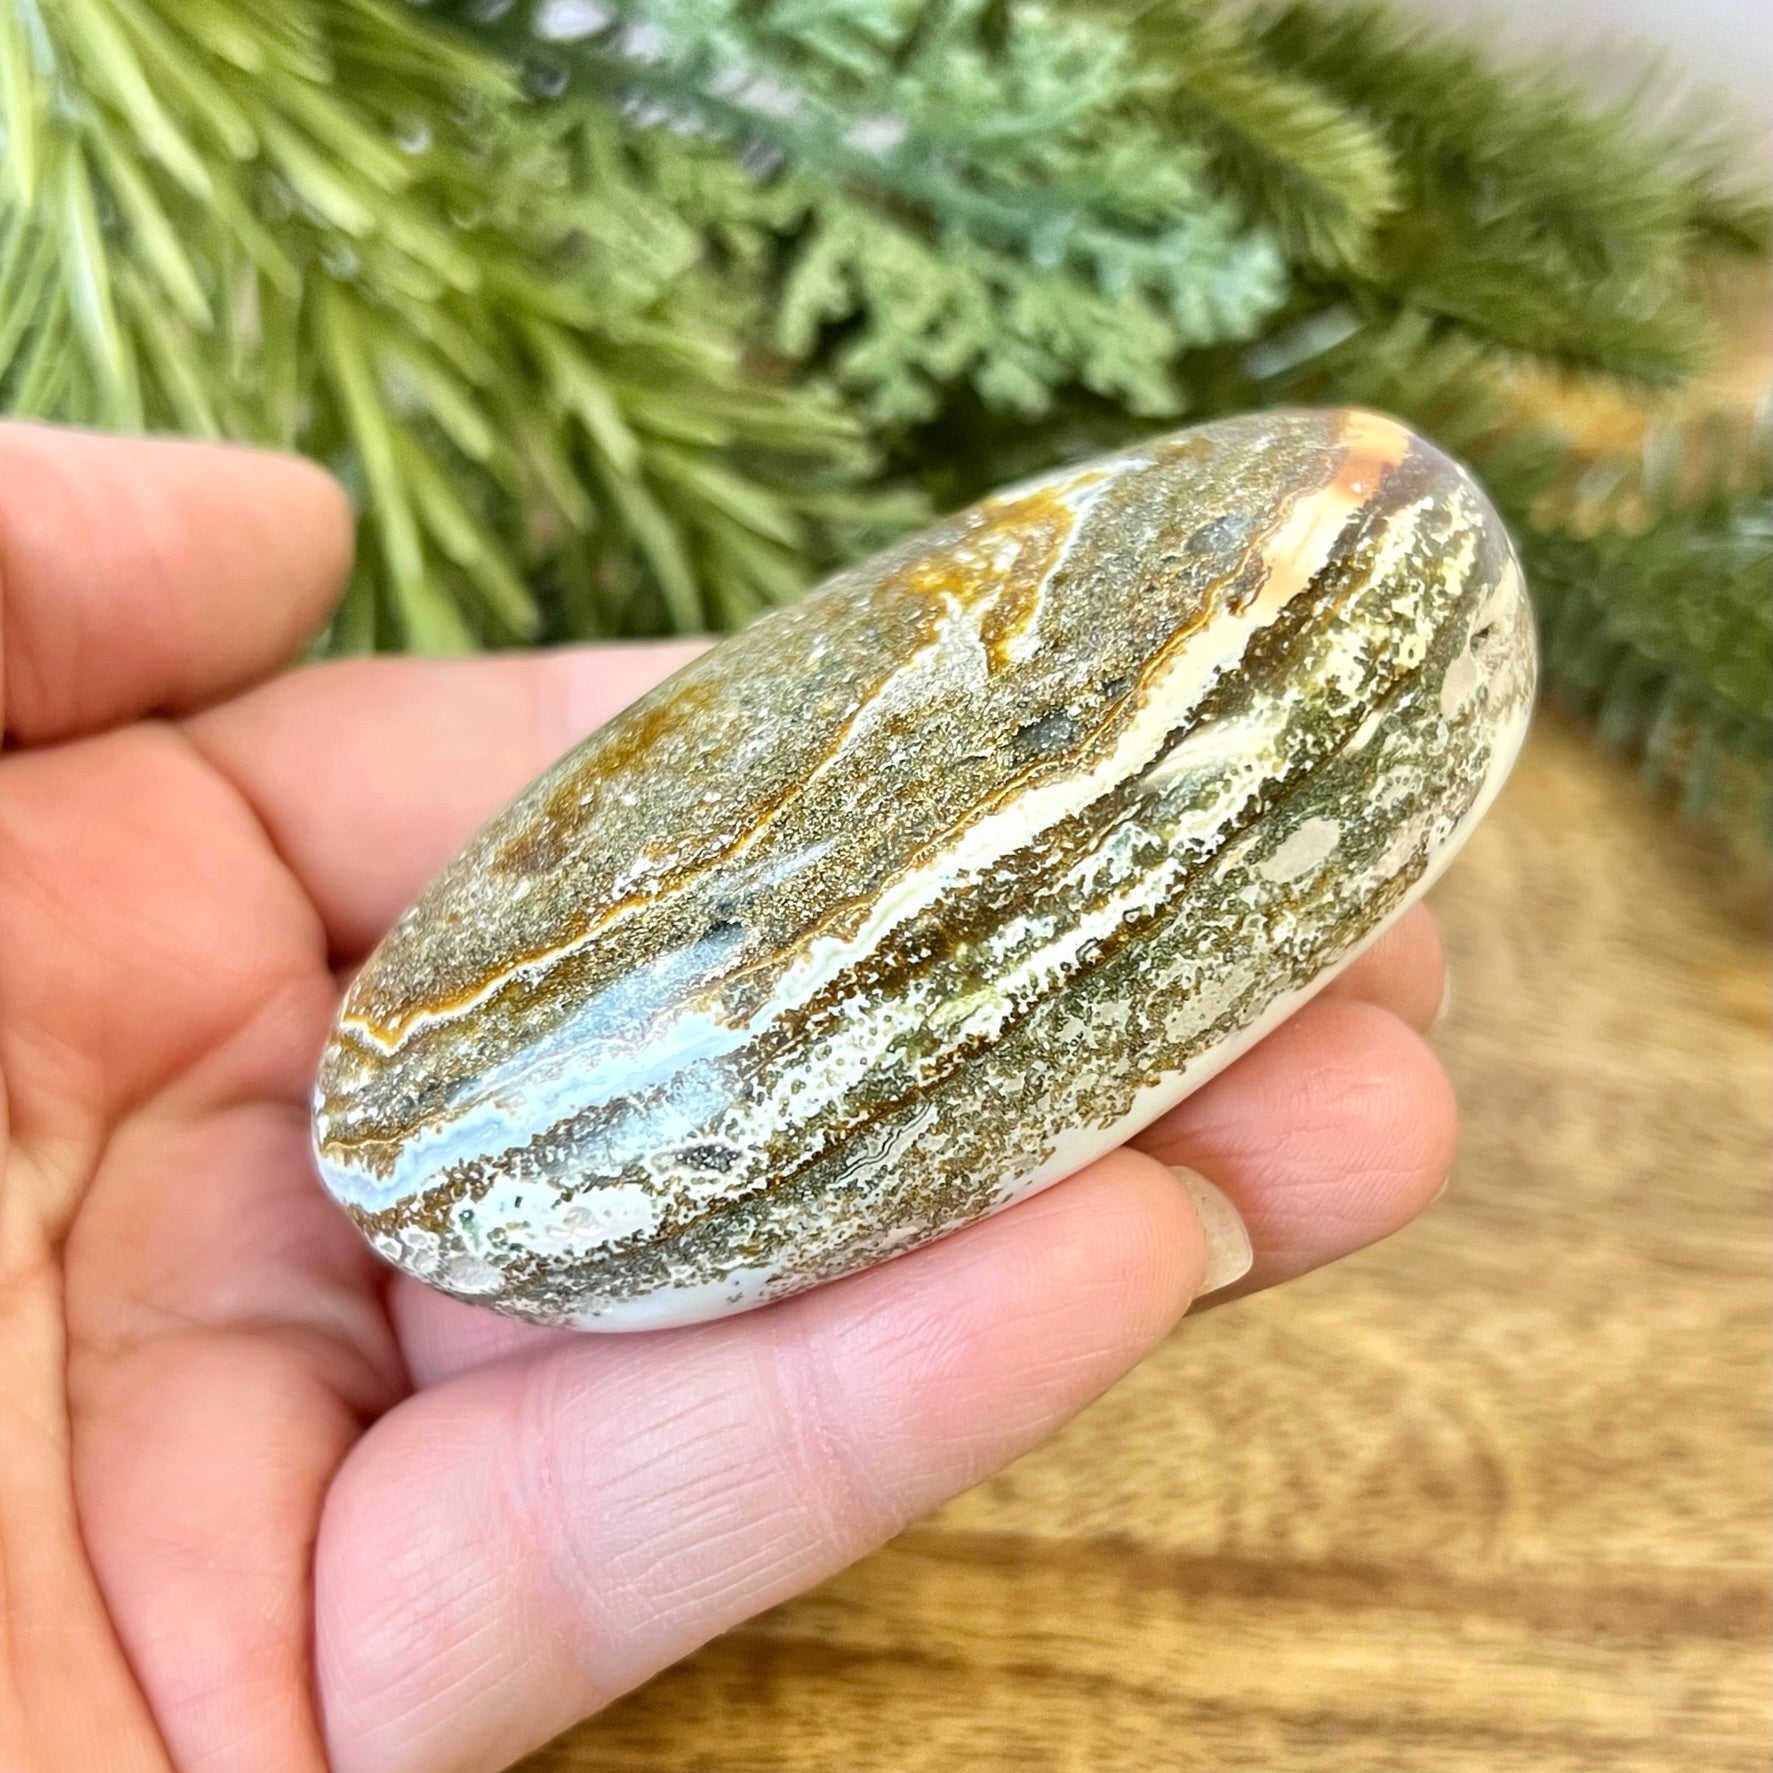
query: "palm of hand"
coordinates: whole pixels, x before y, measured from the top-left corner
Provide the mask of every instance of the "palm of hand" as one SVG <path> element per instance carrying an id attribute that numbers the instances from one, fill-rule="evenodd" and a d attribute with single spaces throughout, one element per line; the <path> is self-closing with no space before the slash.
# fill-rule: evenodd
<path id="1" fill-rule="evenodd" d="M 1168 1330 L 1201 1281 L 1199 1224 L 1157 1160 L 1126 1151 L 1016 1212 L 890 1267 L 729 1324 L 638 1338 L 568 1338 L 484 1317 L 387 1275 L 316 1186 L 308 1152 L 308 1087 L 338 977 L 466 831 L 573 738 L 679 662 L 682 648 L 455 666 L 397 663 L 321 669 L 227 696 L 277 664 L 325 610 L 349 546 L 343 506 L 319 476 L 266 458 L 12 430 L 0 434 L 8 754 L 0 762 L 0 1389 L 9 1422 L 0 1486 L 0 1764 L 207 1768 L 494 1768 L 732 1622 L 807 1585 L 1052 1430 Z M 1282 1278 L 1401 1224 L 1444 1174 L 1451 1128 L 1443 1084 L 1412 1032 L 1438 997 L 1438 957 L 1425 918 L 1407 926 L 1320 1003 L 1139 1142 L 1159 1159 L 1202 1167 L 1237 1198 L 1258 1246 L 1251 1286 Z"/>

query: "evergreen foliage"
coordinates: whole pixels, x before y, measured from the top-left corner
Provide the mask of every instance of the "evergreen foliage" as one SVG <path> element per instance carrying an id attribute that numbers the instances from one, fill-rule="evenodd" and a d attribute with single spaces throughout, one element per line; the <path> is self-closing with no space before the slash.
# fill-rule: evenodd
<path id="1" fill-rule="evenodd" d="M 1766 440 L 1658 426 L 1644 461 L 1595 463 L 1514 398 L 1523 362 L 1655 389 L 1677 386 L 1712 348 L 1694 273 L 1717 254 L 1767 253 L 1765 205 L 1732 180 L 1726 140 L 1652 135 L 1628 108 L 1596 109 L 1547 68 L 1497 69 L 1472 48 L 1364 0 L 834 0 L 300 0 L 248 11 L 219 0 L 5 0 L 0 9 L 0 408 L 108 426 L 168 428 L 300 447 L 342 471 L 364 507 L 362 566 L 330 644 L 454 649 L 526 638 L 733 626 L 930 508 L 1172 419 L 1301 399 L 1379 404 L 1418 424 L 1479 469 L 1526 551 L 1554 685 L 1692 804 L 1760 833 L 1773 743 L 1773 633 L 1764 598 L 1770 543 Z"/>
<path id="2" fill-rule="evenodd" d="M 5 161 L 0 190 L 0 401 L 9 412 L 119 428 L 156 427 L 298 447 L 341 468 L 365 507 L 363 569 L 335 628 L 337 645 L 449 649 L 537 635 L 544 623 L 536 586 L 553 584 L 577 631 L 604 632 L 633 618 L 687 628 L 738 622 L 803 585 L 808 561 L 868 514 L 865 501 L 842 496 L 869 458 L 859 426 L 814 386 L 788 390 L 746 372 L 720 284 L 699 271 L 700 243 L 656 189 L 619 175 L 624 127 L 618 117 L 526 105 L 506 67 L 389 0 L 290 0 L 248 11 L 223 0 L 16 0 L 0 8 Z"/>
<path id="3" fill-rule="evenodd" d="M 877 425 L 929 418 L 954 388 L 969 388 L 995 408 L 1031 415 L 1045 410 L 1056 389 L 1075 383 L 1147 414 L 1177 412 L 1183 401 L 1167 366 L 1179 348 L 1251 335 L 1285 298 L 1281 253 L 1213 180 L 1207 155 L 1136 102 L 1153 83 L 1128 33 L 1072 5 L 992 0 L 667 0 L 621 7 L 528 0 L 494 9 L 464 0 L 438 6 L 520 61 L 534 89 L 564 106 L 613 103 L 635 124 L 717 145 L 717 168 L 676 188 L 680 213 L 709 238 L 738 225 L 768 300 L 767 334 L 779 351 L 829 369 Z M 724 174 L 734 162 L 752 173 L 748 192 Z"/>
<path id="4" fill-rule="evenodd" d="M 1747 854 L 1765 856 L 1769 841 L 1769 781 L 1773 774 L 1773 707 L 1769 707 L 1766 662 L 1773 653 L 1773 609 L 1767 566 L 1773 554 L 1773 451 L 1765 425 L 1746 438 L 1740 425 L 1718 424 L 1652 434 L 1642 463 L 1631 473 L 1604 476 L 1595 510 L 1574 509 L 1561 524 L 1527 530 L 1527 569 L 1534 579 L 1548 672 L 1567 700 L 1594 719 L 1604 737 L 1642 759 L 1650 785 L 1673 790 L 1688 813 L 1712 812 Z"/>

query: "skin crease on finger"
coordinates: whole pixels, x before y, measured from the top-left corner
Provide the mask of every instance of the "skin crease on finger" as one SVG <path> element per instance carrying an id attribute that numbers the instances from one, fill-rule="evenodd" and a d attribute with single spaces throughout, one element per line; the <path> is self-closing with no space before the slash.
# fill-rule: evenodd
<path id="1" fill-rule="evenodd" d="M 1404 1223 L 1445 1175 L 1453 1124 L 1445 1082 L 1416 1033 L 1440 998 L 1438 946 L 1425 913 L 1413 914 L 1310 1007 L 1122 1152 L 999 1219 L 803 1299 L 703 1329 L 595 1342 L 524 1329 L 385 1276 L 314 1183 L 305 1128 L 313 1059 L 347 965 L 470 830 L 575 738 L 670 669 L 684 649 L 585 650 L 536 659 L 311 667 L 256 687 L 322 618 L 349 556 L 345 507 L 328 481 L 267 456 L 0 427 L 0 613 L 10 750 L 0 758 L 0 1067 L 8 1142 L 0 1191 L 0 1398 L 9 1422 L 0 1473 L 0 1767 L 45 1768 L 489 1770 L 718 1630 L 816 1579 L 1055 1429 L 1166 1333 L 1200 1282 L 1199 1223 L 1165 1164 L 1191 1165 L 1234 1199 L 1256 1244 L 1250 1288 L 1344 1254 Z"/>

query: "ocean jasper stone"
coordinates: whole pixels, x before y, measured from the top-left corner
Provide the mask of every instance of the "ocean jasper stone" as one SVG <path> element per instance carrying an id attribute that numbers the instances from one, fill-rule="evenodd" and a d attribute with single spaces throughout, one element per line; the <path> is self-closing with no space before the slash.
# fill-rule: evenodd
<path id="1" fill-rule="evenodd" d="M 1393 421 L 1363 412 L 1278 412 L 1202 426 L 1005 491 L 871 560 L 707 652 L 578 746 L 484 829 L 393 927 L 349 990 L 319 1070 L 314 1130 L 325 1183 L 382 1257 L 449 1294 L 546 1324 L 625 1329 L 695 1321 L 778 1298 L 914 1248 L 1048 1186 L 1139 1130 L 1274 1026 L 1424 892 L 1487 807 L 1516 755 L 1533 695 L 1535 645 L 1521 577 L 1500 521 L 1465 472 Z"/>

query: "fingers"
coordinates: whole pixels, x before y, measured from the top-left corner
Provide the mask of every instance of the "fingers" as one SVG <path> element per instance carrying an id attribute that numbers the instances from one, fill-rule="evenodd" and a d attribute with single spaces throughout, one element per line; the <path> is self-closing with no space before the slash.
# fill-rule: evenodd
<path id="1" fill-rule="evenodd" d="M 343 586 L 352 548 L 351 514 L 341 489 L 317 468 L 295 459 L 239 449 L 158 440 L 116 439 L 26 425 L 0 425 L 0 649 L 6 736 L 25 744 L 65 736 L 152 711 L 178 711 L 197 706 L 261 677 L 283 663 L 316 631 Z"/>
<path id="2" fill-rule="evenodd" d="M 1358 999 L 1384 1007 L 1419 1031 L 1428 1031 L 1440 1013 L 1447 987 L 1444 951 L 1435 920 L 1427 905 L 1417 904 L 1325 988 L 1324 997 Z"/>
<path id="3" fill-rule="evenodd" d="M 1426 1043 L 1398 1017 L 1370 1003 L 1326 995 L 1316 999 L 1238 1062 L 1140 1135 L 1135 1145 L 1163 1162 L 1196 1169 L 1229 1196 L 1244 1219 L 1254 1250 L 1249 1276 L 1214 1302 L 1277 1283 L 1371 1244 L 1400 1229 L 1436 1196 L 1451 1166 L 1456 1136 L 1456 1107 L 1449 1082 Z"/>
<path id="4" fill-rule="evenodd" d="M 317 1544 L 317 1677 L 333 1766 L 341 1773 L 494 1769 L 724 1628 L 824 1577 L 1050 1433 L 1163 1337 L 1202 1281 L 1200 1224 L 1175 1180 L 1149 1161 L 1123 1151 L 1025 1206 L 906 1258 L 779 1306 L 700 1329 L 630 1337 L 586 1337 L 471 1374 L 408 1401 L 368 1435 L 336 1480 Z"/>
<path id="5" fill-rule="evenodd" d="M 703 641 L 623 644 L 473 661 L 367 660 L 315 667 L 267 686 L 188 723 L 193 740 L 248 798 L 318 907 L 340 963 L 360 958 L 426 882 L 485 820 L 571 746 L 701 650 Z"/>
<path id="6" fill-rule="evenodd" d="M 495 1314 L 449 1297 L 402 1274 L 390 1280 L 388 1296 L 389 1316 L 414 1387 L 429 1387 L 486 1364 L 547 1349 L 571 1347 L 584 1339 L 581 1332 L 548 1328 Z"/>
<path id="7" fill-rule="evenodd" d="M 446 1744 L 462 1744 L 459 1767 L 494 1766 L 737 1619 L 815 1580 L 1044 1433 L 1138 1355 L 1203 1284 L 1202 1227 L 1182 1195 L 1126 1150 L 1006 1215 L 897 1263 L 726 1325 L 653 1337 L 585 1339 L 505 1324 L 409 1287 L 395 1290 L 395 1317 L 415 1380 L 445 1382 L 396 1411 L 345 1471 L 321 1534 L 320 1679 L 337 1766 L 428 1766 Z M 1236 1293 L 1285 1279 L 1397 1230 L 1434 1196 L 1452 1158 L 1455 1113 L 1446 1080 L 1422 1040 L 1396 1015 L 1344 992 L 1319 999 L 1136 1141 L 1142 1153 L 1204 1174 L 1231 1199 L 1249 1231 L 1255 1265 Z M 398 1584 L 388 1582 L 387 1545 L 403 1546 Z"/>

